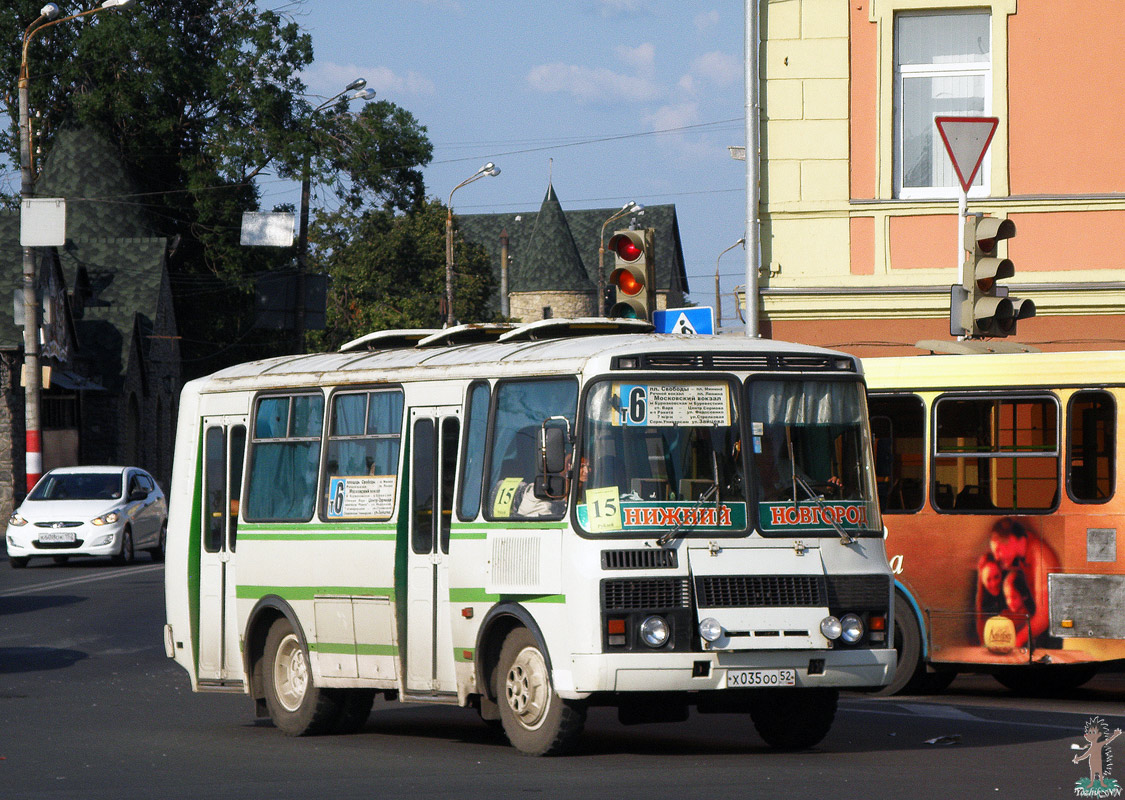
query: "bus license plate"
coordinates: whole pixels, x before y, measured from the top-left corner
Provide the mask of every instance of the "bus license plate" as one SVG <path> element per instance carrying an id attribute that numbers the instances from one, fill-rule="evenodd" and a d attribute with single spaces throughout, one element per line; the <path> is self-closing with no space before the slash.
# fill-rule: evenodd
<path id="1" fill-rule="evenodd" d="M 74 543 L 76 540 L 76 534 L 73 532 L 40 532 L 38 536 L 39 541 L 45 543 Z"/>
<path id="2" fill-rule="evenodd" d="M 727 669 L 727 688 L 775 687 L 796 685 L 796 671 L 792 669 L 775 669 L 759 670 Z"/>

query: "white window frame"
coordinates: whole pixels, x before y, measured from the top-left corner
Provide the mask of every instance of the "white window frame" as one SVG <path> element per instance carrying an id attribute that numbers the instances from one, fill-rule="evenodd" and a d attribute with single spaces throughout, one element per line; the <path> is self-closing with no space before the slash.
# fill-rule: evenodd
<path id="1" fill-rule="evenodd" d="M 983 89 L 984 116 L 992 116 L 992 93 L 995 52 L 991 32 L 991 15 L 987 8 L 974 7 L 961 9 L 951 8 L 900 12 L 894 16 L 895 31 L 899 19 L 905 17 L 976 15 L 989 17 L 989 62 L 974 62 L 939 64 L 916 64 L 900 65 L 894 56 L 893 71 L 894 147 L 893 166 L 894 196 L 901 199 L 955 199 L 960 196 L 961 190 L 950 164 L 949 174 L 955 178 L 951 186 L 904 186 L 905 142 L 903 133 L 904 119 L 903 97 L 905 80 L 923 78 L 981 78 Z M 978 174 L 968 192 L 970 199 L 991 196 L 991 149 L 986 153 Z M 935 164 L 948 157 L 935 124 L 932 134 L 932 158 Z"/>

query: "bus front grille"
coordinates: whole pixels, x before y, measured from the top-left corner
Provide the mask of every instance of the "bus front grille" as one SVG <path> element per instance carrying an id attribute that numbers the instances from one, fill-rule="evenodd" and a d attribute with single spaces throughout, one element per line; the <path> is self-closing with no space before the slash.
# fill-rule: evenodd
<path id="1" fill-rule="evenodd" d="M 642 609 L 690 608 L 690 584 L 686 576 L 677 578 L 623 579 L 602 580 L 602 609 L 608 611 L 620 611 Z"/>
<path id="2" fill-rule="evenodd" d="M 809 575 L 785 576 L 770 575 L 709 575 L 696 577 L 695 584 L 698 605 L 703 608 L 742 608 L 822 606 L 826 605 L 826 593 L 822 576 Z"/>

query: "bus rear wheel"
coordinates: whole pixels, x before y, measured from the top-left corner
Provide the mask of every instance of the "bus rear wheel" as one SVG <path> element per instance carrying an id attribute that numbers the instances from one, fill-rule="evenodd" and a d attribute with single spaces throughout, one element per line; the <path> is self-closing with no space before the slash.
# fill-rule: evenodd
<path id="1" fill-rule="evenodd" d="M 819 743 L 827 734 L 833 723 L 838 701 L 838 690 L 822 688 L 803 689 L 767 689 L 755 694 L 751 700 L 750 713 L 755 728 L 763 740 L 774 749 L 787 750 L 807 749 Z"/>
<path id="2" fill-rule="evenodd" d="M 534 636 L 525 628 L 516 628 L 508 634 L 501 649 L 496 676 L 496 691 L 502 725 L 511 744 L 525 755 L 555 755 L 572 749 L 582 731 L 585 721 L 585 705 L 560 698 L 552 685 L 546 658 Z"/>
<path id="3" fill-rule="evenodd" d="M 332 731 L 341 716 L 341 699 L 338 694 L 318 688 L 313 682 L 307 653 L 289 620 L 282 618 L 272 624 L 266 638 L 264 652 L 263 677 L 265 697 L 270 716 L 275 726 L 290 736 L 318 735 Z"/>

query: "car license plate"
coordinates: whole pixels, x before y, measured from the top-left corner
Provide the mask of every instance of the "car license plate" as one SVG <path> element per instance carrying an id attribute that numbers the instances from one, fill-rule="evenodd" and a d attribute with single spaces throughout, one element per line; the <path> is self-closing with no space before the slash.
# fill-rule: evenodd
<path id="1" fill-rule="evenodd" d="M 726 682 L 727 688 L 769 687 L 796 686 L 796 671 L 792 669 L 770 669 L 762 670 L 728 669 Z"/>
<path id="2" fill-rule="evenodd" d="M 76 540 L 76 534 L 73 532 L 40 532 L 37 539 L 42 543 L 74 543 Z"/>

